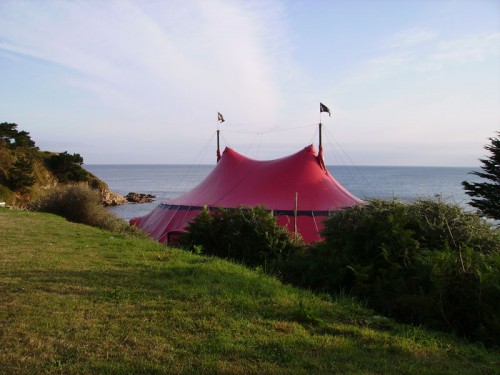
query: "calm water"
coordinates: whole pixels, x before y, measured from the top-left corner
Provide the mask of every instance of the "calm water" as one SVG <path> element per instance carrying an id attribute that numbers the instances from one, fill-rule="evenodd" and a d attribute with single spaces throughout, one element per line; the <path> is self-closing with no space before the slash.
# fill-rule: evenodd
<path id="1" fill-rule="evenodd" d="M 352 193 L 360 198 L 398 198 L 405 201 L 420 198 L 434 198 L 437 194 L 445 201 L 467 206 L 468 198 L 461 185 L 461 181 L 478 181 L 477 177 L 469 174 L 472 168 L 446 167 L 381 167 L 359 166 L 329 166 L 330 173 L 346 188 Z M 125 195 L 130 192 L 145 193 L 153 194 L 157 197 L 155 202 L 147 204 L 129 204 L 111 208 L 114 213 L 127 220 L 136 216 L 141 216 L 148 213 L 161 202 L 174 198 L 196 186 L 215 167 L 212 165 L 85 165 L 85 168 L 107 183 L 112 191 Z"/>

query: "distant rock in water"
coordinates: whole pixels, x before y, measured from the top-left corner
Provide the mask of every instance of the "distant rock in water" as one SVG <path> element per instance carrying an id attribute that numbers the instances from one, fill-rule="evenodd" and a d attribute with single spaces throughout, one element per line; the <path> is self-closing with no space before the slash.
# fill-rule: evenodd
<path id="1" fill-rule="evenodd" d="M 130 192 L 125 197 L 125 198 L 128 202 L 135 203 L 148 203 L 153 202 L 156 197 L 156 196 L 149 194 L 138 193 Z"/>

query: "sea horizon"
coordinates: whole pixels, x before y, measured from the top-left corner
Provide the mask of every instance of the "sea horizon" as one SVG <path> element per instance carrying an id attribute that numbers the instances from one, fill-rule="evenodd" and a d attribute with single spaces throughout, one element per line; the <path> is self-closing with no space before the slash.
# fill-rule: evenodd
<path id="1" fill-rule="evenodd" d="M 481 170 L 477 168 L 464 167 L 388 166 L 361 166 L 327 165 L 329 171 L 335 180 L 355 196 L 363 200 L 372 199 L 398 199 L 402 201 L 410 201 L 420 199 L 440 199 L 446 202 L 457 204 L 465 208 L 470 209 L 467 203 L 471 200 L 465 193 L 461 183 L 465 180 L 475 183 L 481 179 L 469 172 Z M 152 194 L 156 197 L 154 202 L 142 204 L 127 204 L 110 208 L 116 215 L 128 220 L 133 217 L 142 216 L 150 212 L 161 202 L 167 202 L 189 191 L 201 182 L 214 168 L 216 164 L 85 164 L 85 168 L 109 185 L 110 190 L 124 196 L 131 192 Z"/>
<path id="2" fill-rule="evenodd" d="M 354 164 L 350 165 L 342 164 L 326 164 L 327 167 L 342 167 L 347 168 L 366 167 L 370 167 L 407 168 L 470 168 L 473 170 L 480 170 L 480 165 L 479 163 L 475 166 L 457 166 L 435 165 L 387 165 Z M 150 166 L 213 166 L 217 165 L 217 161 L 213 163 L 202 163 L 198 164 L 188 163 L 82 163 L 83 166 Z"/>

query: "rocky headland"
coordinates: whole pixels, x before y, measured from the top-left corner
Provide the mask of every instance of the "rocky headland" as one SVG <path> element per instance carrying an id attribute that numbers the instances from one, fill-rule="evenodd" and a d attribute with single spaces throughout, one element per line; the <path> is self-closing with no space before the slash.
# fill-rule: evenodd
<path id="1" fill-rule="evenodd" d="M 83 158 L 78 154 L 70 154 L 66 151 L 62 152 L 41 151 L 31 138 L 29 132 L 17 130 L 17 124 L 11 123 L 0 123 L 0 202 L 6 206 L 22 208 L 26 207 L 52 189 L 72 185 L 86 185 L 99 192 L 102 204 L 106 206 L 113 206 L 131 202 L 140 203 L 150 201 L 155 197 L 148 194 L 141 194 L 131 193 L 126 197 L 111 191 L 106 183 L 88 171 L 83 166 Z"/>

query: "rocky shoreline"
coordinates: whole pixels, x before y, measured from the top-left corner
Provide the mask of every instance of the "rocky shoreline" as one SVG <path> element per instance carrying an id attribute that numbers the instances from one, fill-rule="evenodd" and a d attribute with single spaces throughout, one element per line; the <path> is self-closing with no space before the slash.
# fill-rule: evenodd
<path id="1" fill-rule="evenodd" d="M 130 192 L 125 196 L 120 195 L 120 194 L 109 191 L 101 191 L 102 203 L 106 206 L 115 206 L 130 203 L 135 203 L 139 204 L 152 202 L 155 200 L 156 196 L 150 194 Z"/>
<path id="2" fill-rule="evenodd" d="M 99 193 L 101 202 L 105 206 L 114 206 L 129 203 L 146 203 L 154 201 L 155 195 L 138 193 L 131 192 L 125 196 L 112 192 L 106 182 L 101 180 L 83 167 L 83 159 L 80 154 L 70 154 L 66 151 L 60 152 L 40 151 L 26 131 L 18 131 L 16 123 L 0 123 L 0 207 L 15 207 L 23 209 L 29 207 L 33 199 L 38 199 L 51 190 L 55 189 L 81 185 L 85 186 Z"/>

